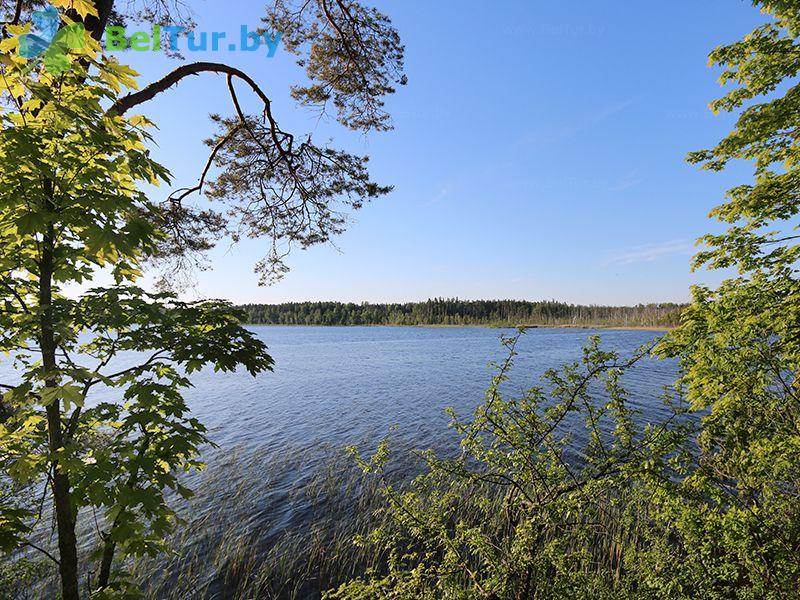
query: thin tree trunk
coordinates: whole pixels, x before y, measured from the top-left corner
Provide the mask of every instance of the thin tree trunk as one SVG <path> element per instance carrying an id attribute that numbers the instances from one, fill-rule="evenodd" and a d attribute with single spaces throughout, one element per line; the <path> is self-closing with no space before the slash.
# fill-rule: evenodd
<path id="1" fill-rule="evenodd" d="M 62 600 L 80 600 L 75 516 L 72 509 L 70 497 L 71 486 L 68 475 L 60 470 L 57 461 L 53 461 L 52 488 L 58 536 L 59 556 L 59 568 L 61 583 Z M 52 285 L 54 269 L 54 254 L 55 238 L 52 222 L 42 240 L 39 286 L 40 325 L 39 340 L 46 388 L 57 387 L 57 375 L 56 348 L 52 302 Z M 62 428 L 60 399 L 56 399 L 46 408 L 49 449 L 53 454 L 66 446 Z M 100 39 L 112 9 L 114 0 L 94 0 L 99 17 L 89 17 L 84 24 L 95 39 Z M 45 183 L 46 191 L 52 196 L 52 185 Z M 55 209 L 50 200 L 50 210 Z"/>
<path id="2" fill-rule="evenodd" d="M 105 540 L 104 545 L 100 570 L 98 578 L 98 589 L 104 589 L 108 584 L 110 579 L 111 569 L 115 552 L 116 544 L 110 536 Z"/>
<path id="3" fill-rule="evenodd" d="M 101 566 L 97 582 L 97 587 L 101 590 L 109 585 L 112 565 L 116 547 L 116 542 L 113 541 L 113 535 L 123 513 L 121 511 L 115 519 L 104 542 Z M 137 456 L 137 460 L 141 461 L 145 454 L 149 444 L 150 436 L 145 429 L 144 434 Z M 139 479 L 139 467 L 130 475 L 127 484 L 131 488 L 135 487 Z"/>
<path id="4" fill-rule="evenodd" d="M 53 469 L 52 487 L 57 526 L 60 561 L 59 567 L 63 600 L 80 600 L 75 522 L 70 500 L 70 484 L 68 476 L 60 470 L 58 463 L 54 460 Z M 40 327 L 40 347 L 46 387 L 52 388 L 57 386 L 56 363 L 56 348 L 52 302 L 52 281 L 54 269 L 54 241 L 53 226 L 49 225 L 47 234 L 43 236 L 39 283 Z M 64 442 L 61 421 L 60 399 L 56 398 L 46 409 L 50 452 L 55 453 L 64 447 Z"/>
<path id="5" fill-rule="evenodd" d="M 63 600 L 80 600 L 75 516 L 72 509 L 70 497 L 71 486 L 68 475 L 59 469 L 58 463 L 54 460 L 53 469 L 52 488 L 58 536 L 59 556 L 59 567 Z M 52 302 L 52 284 L 54 268 L 54 250 L 55 238 L 52 223 L 48 228 L 47 234 L 43 237 L 39 281 L 40 329 L 40 347 L 45 378 L 45 386 L 51 388 L 57 385 L 56 368 L 56 348 Z M 46 409 L 48 428 L 49 448 L 52 454 L 65 447 L 65 442 L 61 422 L 61 408 L 59 399 L 55 399 Z M 100 38 L 113 6 L 113 0 L 94 0 L 99 16 L 86 18 L 85 26 L 96 40 Z"/>

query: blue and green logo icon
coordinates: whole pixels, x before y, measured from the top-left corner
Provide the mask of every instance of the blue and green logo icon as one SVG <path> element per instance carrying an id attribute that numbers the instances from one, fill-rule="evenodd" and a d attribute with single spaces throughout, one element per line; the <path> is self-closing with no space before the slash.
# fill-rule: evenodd
<path id="1" fill-rule="evenodd" d="M 83 24 L 77 23 L 60 28 L 60 17 L 58 12 L 53 6 L 49 6 L 43 10 L 35 11 L 32 16 L 33 26 L 31 32 L 20 36 L 20 55 L 28 59 L 37 60 L 41 58 L 45 68 L 50 73 L 56 75 L 70 68 L 70 62 L 67 56 L 67 50 L 83 48 L 85 41 Z"/>

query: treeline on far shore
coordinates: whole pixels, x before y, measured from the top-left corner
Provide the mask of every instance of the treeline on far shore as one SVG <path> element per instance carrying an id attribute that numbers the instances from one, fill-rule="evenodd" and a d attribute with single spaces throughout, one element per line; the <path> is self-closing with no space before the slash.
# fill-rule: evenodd
<path id="1" fill-rule="evenodd" d="M 248 304 L 241 307 L 247 313 L 247 322 L 251 324 L 347 326 L 352 325 L 472 325 L 498 326 L 576 326 L 633 327 L 670 327 L 678 325 L 683 305 L 673 303 L 645 304 L 630 306 L 577 305 L 554 301 L 482 300 L 473 301 L 437 298 L 429 301 L 389 304 L 324 302 L 305 302 L 274 304 Z"/>

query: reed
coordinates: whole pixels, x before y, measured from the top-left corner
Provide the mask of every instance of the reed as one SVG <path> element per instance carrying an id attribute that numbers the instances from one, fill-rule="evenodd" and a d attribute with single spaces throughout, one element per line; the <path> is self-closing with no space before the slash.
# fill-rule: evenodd
<path id="1" fill-rule="evenodd" d="M 264 453 L 243 459 L 236 455 L 218 465 L 200 481 L 199 493 L 185 509 L 186 521 L 167 542 L 174 551 L 132 564 L 133 576 L 140 581 L 147 596 L 169 600 L 193 597 L 225 598 L 233 600 L 253 598 L 300 598 L 319 597 L 323 591 L 380 566 L 381 557 L 354 544 L 356 538 L 367 534 L 382 523 L 382 499 L 377 481 L 364 475 L 344 452 L 331 451 L 310 474 L 300 477 L 288 494 L 280 494 L 288 504 L 279 507 L 272 499 L 276 482 L 285 481 L 287 472 L 307 470 L 307 454 L 295 454 L 276 462 Z M 228 487 L 231 481 L 238 482 L 233 488 Z"/>
<path id="2" fill-rule="evenodd" d="M 202 481 L 201 492 L 188 507 L 200 514 L 182 525 L 168 541 L 172 551 L 130 566 L 146 597 L 173 600 L 192 598 L 243 600 L 255 598 L 290 600 L 322 597 L 324 592 L 368 573 L 383 573 L 387 556 L 380 544 L 355 544 L 356 539 L 366 540 L 374 529 L 398 527 L 388 516 L 381 482 L 365 474 L 342 452 L 333 452 L 291 491 L 289 505 L 278 511 L 269 505 L 269 486 L 302 462 L 302 454 L 276 463 L 263 454 L 244 459 L 234 455 Z M 625 502 L 617 499 L 601 499 L 589 515 L 572 515 L 570 528 L 554 523 L 541 526 L 539 540 L 543 548 L 557 544 L 571 556 L 583 558 L 572 566 L 588 574 L 599 575 L 610 583 L 624 575 L 624 556 L 628 548 L 641 547 L 643 540 L 619 515 Z M 497 531 L 497 544 L 507 543 L 515 534 L 514 530 L 527 516 L 508 508 L 513 503 L 503 488 L 487 486 L 479 496 L 492 499 L 489 505 L 472 501 L 479 495 L 465 494 L 453 507 L 451 526 L 459 524 Z M 397 470 L 396 486 L 411 478 L 411 470 Z M 239 482 L 220 497 L 219 493 L 231 480 Z"/>

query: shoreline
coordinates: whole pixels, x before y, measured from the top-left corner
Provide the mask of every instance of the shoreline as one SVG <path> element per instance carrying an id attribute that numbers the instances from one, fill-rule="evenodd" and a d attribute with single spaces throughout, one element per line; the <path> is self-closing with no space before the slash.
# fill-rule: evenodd
<path id="1" fill-rule="evenodd" d="M 530 329 L 578 329 L 582 330 L 641 331 L 668 332 L 674 330 L 677 326 L 636 326 L 595 324 L 579 325 L 566 324 L 562 325 L 540 325 L 536 324 L 520 325 L 496 324 L 467 324 L 463 325 L 449 324 L 415 324 L 411 325 L 399 324 L 371 324 L 349 325 L 301 324 L 251 323 L 244 323 L 245 326 L 262 327 L 312 327 L 335 328 L 372 327 L 420 328 L 429 329 L 517 329 L 521 328 Z"/>

